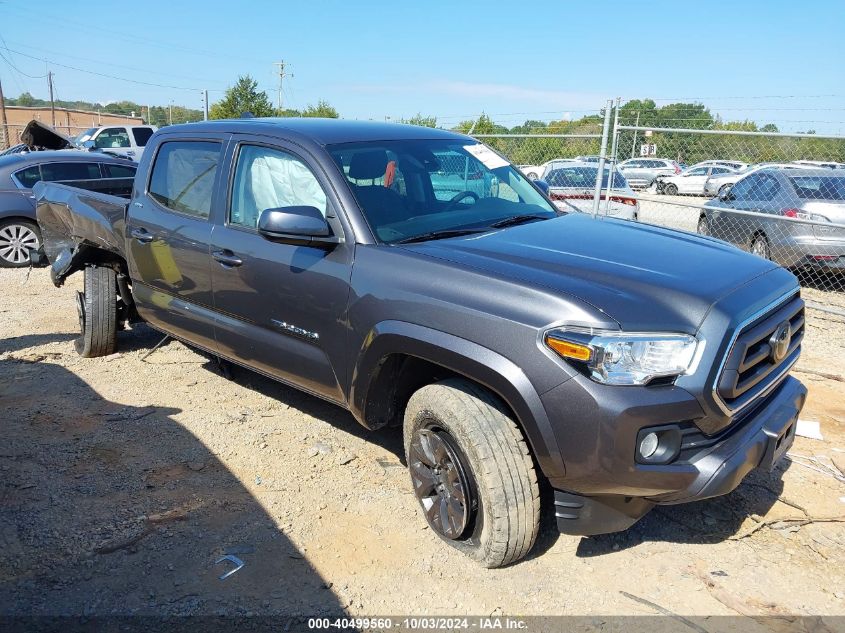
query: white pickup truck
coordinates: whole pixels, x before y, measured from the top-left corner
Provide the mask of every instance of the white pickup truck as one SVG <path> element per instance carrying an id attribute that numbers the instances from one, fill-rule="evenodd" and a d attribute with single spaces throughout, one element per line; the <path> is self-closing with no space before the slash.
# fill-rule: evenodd
<path id="1" fill-rule="evenodd" d="M 128 158 L 137 162 L 140 158 L 148 141 L 157 128 L 151 125 L 138 125 L 122 126 L 118 125 L 98 127 L 87 129 L 72 140 L 77 147 L 103 151 L 111 154 Z"/>

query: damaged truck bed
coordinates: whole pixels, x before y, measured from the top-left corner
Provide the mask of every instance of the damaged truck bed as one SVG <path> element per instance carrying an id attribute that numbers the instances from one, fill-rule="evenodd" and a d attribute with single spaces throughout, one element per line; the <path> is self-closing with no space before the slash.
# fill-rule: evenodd
<path id="1" fill-rule="evenodd" d="M 67 277 L 81 268 L 83 260 L 91 263 L 91 256 L 96 253 L 97 262 L 125 261 L 125 242 L 124 233 L 126 213 L 132 189 L 132 179 L 126 179 L 121 186 L 113 185 L 111 190 L 118 195 L 94 192 L 63 184 L 38 182 L 33 189 L 37 204 L 37 219 L 42 231 L 44 254 L 52 264 L 51 277 L 55 286 L 61 286 Z"/>

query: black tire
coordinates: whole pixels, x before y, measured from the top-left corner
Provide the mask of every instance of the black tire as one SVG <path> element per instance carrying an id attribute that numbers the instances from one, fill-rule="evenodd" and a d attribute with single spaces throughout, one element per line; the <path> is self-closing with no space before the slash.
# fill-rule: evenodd
<path id="1" fill-rule="evenodd" d="M 771 261 L 771 253 L 767 237 L 763 234 L 756 234 L 752 240 L 749 248 L 750 252 L 763 258 Z"/>
<path id="2" fill-rule="evenodd" d="M 668 195 L 674 196 L 678 194 L 678 189 L 676 185 L 672 183 L 666 183 L 663 187 L 663 194 Z"/>
<path id="3" fill-rule="evenodd" d="M 36 223 L 25 219 L 9 219 L 0 222 L 0 268 L 14 268 L 29 267 L 31 263 L 26 248 L 38 249 L 42 243 L 41 231 Z"/>
<path id="4" fill-rule="evenodd" d="M 709 222 L 708 218 L 705 215 L 701 215 L 698 221 L 697 228 L 697 233 L 701 235 L 707 236 L 711 236 Z"/>
<path id="5" fill-rule="evenodd" d="M 117 284 L 115 271 L 110 268 L 95 266 L 87 266 L 84 271 L 84 292 L 78 293 L 77 306 L 79 314 L 81 334 L 75 341 L 75 349 L 83 357 L 90 358 L 109 355 L 115 352 L 117 344 L 116 334 L 118 326 L 117 295 Z"/>
<path id="6" fill-rule="evenodd" d="M 448 543 L 488 568 L 494 568 L 510 564 L 524 557 L 534 544 L 539 526 L 540 504 L 537 476 L 527 444 L 520 430 L 501 404 L 492 394 L 474 383 L 461 379 L 450 379 L 420 388 L 409 400 L 404 417 L 404 445 L 415 491 L 432 530 Z M 464 530 L 456 537 L 447 537 L 425 509 L 415 474 L 421 463 L 416 462 L 417 449 L 412 449 L 412 442 L 419 442 L 422 433 L 435 433 L 446 441 L 457 461 L 469 494 L 466 498 L 466 521 Z"/>

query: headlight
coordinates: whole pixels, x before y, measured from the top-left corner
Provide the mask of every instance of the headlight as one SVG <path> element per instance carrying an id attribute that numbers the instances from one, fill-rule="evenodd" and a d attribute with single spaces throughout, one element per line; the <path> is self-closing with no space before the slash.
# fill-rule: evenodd
<path id="1" fill-rule="evenodd" d="M 586 328 L 564 328 L 550 331 L 545 335 L 545 344 L 562 357 L 585 370 L 592 379 L 600 383 L 620 385 L 643 385 L 658 377 L 671 377 L 693 373 L 703 350 L 704 342 L 685 334 L 611 332 Z"/>

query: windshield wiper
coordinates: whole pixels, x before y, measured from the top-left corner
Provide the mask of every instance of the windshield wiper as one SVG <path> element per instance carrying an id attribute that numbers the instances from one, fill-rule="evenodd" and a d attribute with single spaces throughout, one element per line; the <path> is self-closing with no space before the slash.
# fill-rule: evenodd
<path id="1" fill-rule="evenodd" d="M 395 242 L 397 244 L 403 244 L 427 241 L 441 239 L 485 232 L 489 229 L 482 228 L 466 228 L 464 229 L 449 229 L 429 232 L 414 236 L 404 238 Z"/>
<path id="2" fill-rule="evenodd" d="M 492 228 L 502 228 L 525 223 L 530 221 L 552 219 L 549 217 L 544 215 L 534 214 L 520 214 L 499 220 L 489 225 Z"/>

